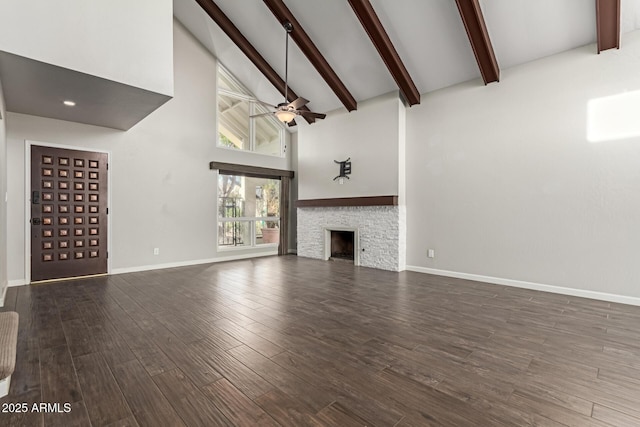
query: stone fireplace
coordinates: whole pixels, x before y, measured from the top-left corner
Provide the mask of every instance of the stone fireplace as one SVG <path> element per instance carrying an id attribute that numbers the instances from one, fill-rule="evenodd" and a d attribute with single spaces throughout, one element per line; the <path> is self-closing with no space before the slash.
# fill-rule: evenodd
<path id="1" fill-rule="evenodd" d="M 354 265 L 397 271 L 403 270 L 406 262 L 406 216 L 404 206 L 393 205 L 384 206 L 307 206 L 299 202 L 297 212 L 297 252 L 298 256 L 327 260 L 331 257 L 333 237 L 331 232 L 353 232 L 353 254 Z"/>

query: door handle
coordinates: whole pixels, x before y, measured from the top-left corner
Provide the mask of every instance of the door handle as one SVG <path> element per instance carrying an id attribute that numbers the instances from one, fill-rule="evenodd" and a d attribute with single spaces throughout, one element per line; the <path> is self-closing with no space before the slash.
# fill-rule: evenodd
<path id="1" fill-rule="evenodd" d="M 38 191 L 33 191 L 32 194 L 32 203 L 35 204 L 39 204 L 40 202 L 40 192 Z"/>

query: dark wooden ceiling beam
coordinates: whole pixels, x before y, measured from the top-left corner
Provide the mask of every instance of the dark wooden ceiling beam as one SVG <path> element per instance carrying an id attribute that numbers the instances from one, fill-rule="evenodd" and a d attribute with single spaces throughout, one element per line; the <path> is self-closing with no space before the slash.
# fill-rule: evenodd
<path id="1" fill-rule="evenodd" d="M 211 18 L 225 33 L 269 81 L 284 97 L 285 94 L 285 82 L 260 54 L 218 6 L 211 0 L 195 0 L 201 7 Z M 289 86 L 287 93 L 287 100 L 291 102 L 299 97 Z M 315 122 L 315 119 L 304 117 L 309 124 Z M 301 110 L 310 111 L 306 106 L 301 108 Z"/>
<path id="2" fill-rule="evenodd" d="M 402 95 L 409 105 L 420 104 L 420 95 L 409 73 L 404 65 L 395 48 L 369 0 L 349 0 L 349 3 L 380 55 L 386 65 L 399 88 Z"/>
<path id="3" fill-rule="evenodd" d="M 499 81 L 500 71 L 486 26 L 480 5 L 478 0 L 455 0 L 464 25 L 485 85 L 489 83 Z"/>
<path id="4" fill-rule="evenodd" d="M 314 67 L 340 100 L 348 111 L 352 111 L 357 109 L 357 102 L 307 34 L 301 25 L 282 0 L 264 0 L 264 2 L 281 24 L 289 22 L 293 25 L 293 31 L 289 34 Z"/>
<path id="5" fill-rule="evenodd" d="M 615 48 L 620 49 L 620 19 L 621 9 L 620 0 L 596 0 L 597 48 L 598 53 L 604 50 Z"/>

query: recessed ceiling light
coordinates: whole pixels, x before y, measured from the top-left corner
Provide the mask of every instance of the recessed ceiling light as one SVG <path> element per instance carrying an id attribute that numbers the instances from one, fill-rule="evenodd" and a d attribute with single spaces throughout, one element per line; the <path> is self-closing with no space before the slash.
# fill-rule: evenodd
<path id="1" fill-rule="evenodd" d="M 74 101 L 70 100 L 64 100 L 63 103 L 64 105 L 69 106 L 71 107 L 76 105 L 76 103 Z"/>

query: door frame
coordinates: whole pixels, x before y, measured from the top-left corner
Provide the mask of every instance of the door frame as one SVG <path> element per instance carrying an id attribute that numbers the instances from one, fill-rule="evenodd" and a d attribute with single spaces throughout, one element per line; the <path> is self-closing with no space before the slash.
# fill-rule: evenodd
<path id="1" fill-rule="evenodd" d="M 31 147 L 36 146 L 83 151 L 106 154 L 107 156 L 107 163 L 111 164 L 111 152 L 107 150 L 96 149 L 88 147 L 29 140 L 25 140 L 25 195 L 24 204 L 25 244 L 25 258 L 24 267 L 26 284 L 31 284 L 31 179 Z M 112 234 L 111 219 L 112 213 L 111 210 L 107 216 L 107 250 L 108 254 L 107 261 L 107 274 L 111 274 L 112 268 Z M 107 205 L 110 210 L 112 205 L 111 194 L 111 167 L 107 167 Z"/>

